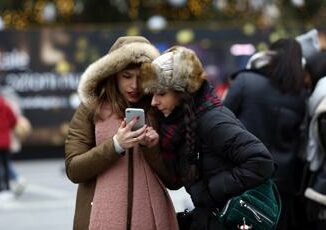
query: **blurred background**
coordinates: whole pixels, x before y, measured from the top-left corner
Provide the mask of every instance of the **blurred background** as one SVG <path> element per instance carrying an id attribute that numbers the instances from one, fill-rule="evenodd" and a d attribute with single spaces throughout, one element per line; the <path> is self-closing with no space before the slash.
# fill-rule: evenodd
<path id="1" fill-rule="evenodd" d="M 181 44 L 194 49 L 202 60 L 211 80 L 214 85 L 222 84 L 230 74 L 242 68 L 253 53 L 267 48 L 268 44 L 282 37 L 296 36 L 313 28 L 317 29 L 323 46 L 325 46 L 326 14 L 326 0 L 181 0 L 28 0 L 24 1 L 14 0 L 0 0 L 0 84 L 12 87 L 20 97 L 20 105 L 33 127 L 33 132 L 23 141 L 22 150 L 23 154 L 15 154 L 13 158 L 63 157 L 63 146 L 69 120 L 79 103 L 76 91 L 80 75 L 90 63 L 105 54 L 117 37 L 124 35 L 144 35 L 162 51 L 174 44 Z"/>
<path id="2" fill-rule="evenodd" d="M 19 104 L 24 115 L 30 122 L 33 131 L 23 140 L 20 149 L 11 155 L 18 174 L 28 180 L 24 195 L 12 203 L 0 206 L 0 229 L 71 229 L 72 223 L 75 192 L 75 186 L 65 178 L 63 159 L 64 155 L 64 142 L 70 120 L 79 102 L 76 92 L 80 76 L 89 64 L 105 54 L 117 38 L 124 35 L 143 35 L 161 51 L 173 45 L 180 44 L 194 49 L 202 61 L 211 81 L 218 92 L 231 74 L 243 68 L 251 55 L 256 52 L 266 49 L 269 44 L 283 37 L 294 37 L 315 28 L 318 32 L 321 48 L 326 49 L 326 0 L 100 0 L 0 0 L 0 87 L 10 87 L 19 99 Z"/>

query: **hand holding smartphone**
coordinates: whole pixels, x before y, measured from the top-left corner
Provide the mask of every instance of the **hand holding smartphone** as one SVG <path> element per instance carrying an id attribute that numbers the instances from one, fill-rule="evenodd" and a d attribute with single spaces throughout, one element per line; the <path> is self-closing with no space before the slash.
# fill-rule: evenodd
<path id="1" fill-rule="evenodd" d="M 128 108 L 125 110 L 125 114 L 126 122 L 129 123 L 133 118 L 138 117 L 138 119 L 136 123 L 135 124 L 132 129 L 133 131 L 138 129 L 144 126 L 145 124 L 145 114 L 143 109 L 137 108 Z"/>

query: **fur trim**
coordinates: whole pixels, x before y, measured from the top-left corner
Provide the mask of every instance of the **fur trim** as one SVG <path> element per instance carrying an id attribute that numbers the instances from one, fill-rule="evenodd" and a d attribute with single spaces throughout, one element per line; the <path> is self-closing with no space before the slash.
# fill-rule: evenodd
<path id="1" fill-rule="evenodd" d="M 195 52 L 187 48 L 179 46 L 174 46 L 166 51 L 162 55 L 157 58 L 149 65 L 143 65 L 141 69 L 142 85 L 146 93 L 152 92 L 165 91 L 163 90 L 171 89 L 182 92 L 185 91 L 192 93 L 196 92 L 207 78 L 204 70 L 202 64 L 196 55 Z"/>
<path id="2" fill-rule="evenodd" d="M 322 194 L 318 192 L 312 188 L 307 188 L 305 191 L 304 196 L 320 204 L 325 205 L 326 205 L 326 195 L 324 194 Z"/>
<path id="3" fill-rule="evenodd" d="M 159 83 L 158 77 L 156 73 L 156 71 L 154 67 L 151 63 L 146 63 L 141 66 L 140 75 L 142 79 L 142 86 L 144 90 L 145 88 L 145 93 L 153 93 L 159 91 L 162 87 Z"/>
<path id="4" fill-rule="evenodd" d="M 120 42 L 121 46 L 116 49 L 112 50 L 111 48 L 110 52 L 90 65 L 82 75 L 80 81 L 78 88 L 78 93 L 81 100 L 87 107 L 94 108 L 98 103 L 98 95 L 95 95 L 95 90 L 98 84 L 104 80 L 105 78 L 110 77 L 122 70 L 131 63 L 146 63 L 150 62 L 154 59 L 159 55 L 159 51 L 145 39 L 141 40 L 136 40 L 135 42 L 123 43 Z M 120 40 L 118 39 L 116 43 Z"/>

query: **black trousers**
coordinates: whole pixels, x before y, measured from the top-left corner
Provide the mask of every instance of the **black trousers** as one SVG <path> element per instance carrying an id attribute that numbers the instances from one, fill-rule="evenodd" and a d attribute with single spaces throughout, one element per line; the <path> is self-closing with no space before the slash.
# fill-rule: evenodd
<path id="1" fill-rule="evenodd" d="M 10 190 L 9 179 L 9 158 L 10 154 L 8 150 L 0 150 L 0 191 L 5 190 Z"/>

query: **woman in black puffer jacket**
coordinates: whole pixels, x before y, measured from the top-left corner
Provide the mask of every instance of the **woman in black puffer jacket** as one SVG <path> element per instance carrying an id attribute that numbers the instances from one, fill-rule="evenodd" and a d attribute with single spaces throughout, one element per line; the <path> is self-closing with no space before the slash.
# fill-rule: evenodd
<path id="1" fill-rule="evenodd" d="M 175 183 L 174 190 L 184 185 L 190 194 L 195 206 L 194 219 L 191 229 L 225 229 L 211 214 L 212 209 L 221 208 L 231 197 L 239 195 L 245 191 L 262 183 L 267 179 L 271 177 L 274 170 L 273 159 L 267 149 L 255 136 L 248 132 L 236 118 L 231 111 L 224 107 L 215 94 L 213 88 L 208 82 L 201 63 L 193 51 L 183 47 L 172 47 L 150 64 L 142 66 L 141 71 L 142 83 L 146 93 L 153 93 L 152 105 L 158 109 L 161 143 L 161 152 L 166 164 L 174 178 Z"/>

